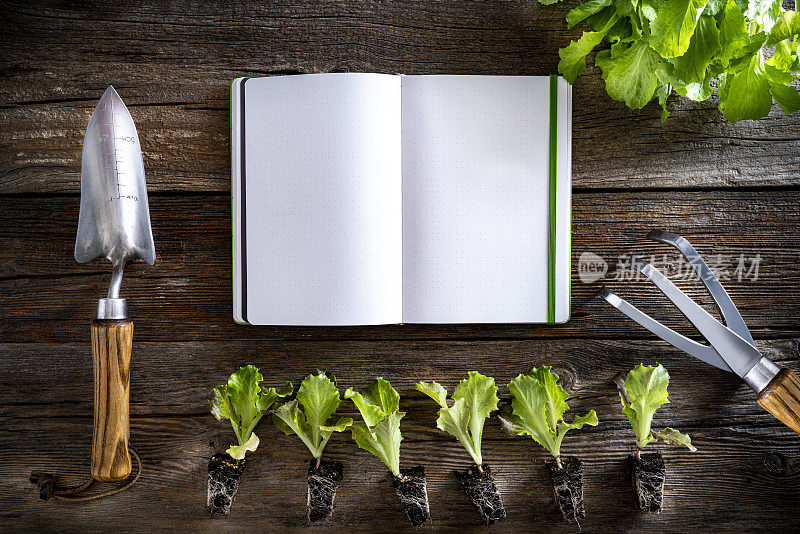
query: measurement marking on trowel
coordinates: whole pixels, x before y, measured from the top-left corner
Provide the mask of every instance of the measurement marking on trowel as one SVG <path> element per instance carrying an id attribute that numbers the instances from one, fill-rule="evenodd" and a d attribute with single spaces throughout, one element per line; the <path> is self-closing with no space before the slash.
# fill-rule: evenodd
<path id="1" fill-rule="evenodd" d="M 103 165 L 103 171 L 107 173 L 114 172 L 116 178 L 108 185 L 115 185 L 117 190 L 105 198 L 104 204 L 111 204 L 115 201 L 128 200 L 139 203 L 135 183 L 137 174 L 136 169 L 126 168 L 131 150 L 136 151 L 138 143 L 134 128 L 134 133 L 130 134 L 128 114 L 124 113 L 125 117 L 118 123 L 119 110 L 114 110 L 114 101 L 112 100 L 98 109 L 104 113 L 103 118 L 107 120 L 101 124 L 106 128 L 104 132 L 110 129 L 111 133 L 98 133 L 98 139 L 106 149 L 107 159 Z M 127 143 L 131 145 L 129 149 Z"/>
<path id="2" fill-rule="evenodd" d="M 121 193 L 119 178 L 119 160 L 117 156 L 116 129 L 116 118 L 114 112 L 113 99 L 111 102 L 112 128 L 113 141 L 115 164 L 115 168 L 117 191 L 117 197 L 119 200 Z"/>
<path id="3" fill-rule="evenodd" d="M 111 101 L 111 108 L 112 122 L 111 120 L 114 164 L 114 169 L 116 177 L 115 183 L 117 188 L 117 195 L 110 197 L 110 201 L 126 199 L 138 202 L 138 196 L 130 194 L 122 195 L 122 188 L 128 185 L 124 176 L 126 173 L 121 170 L 122 165 L 125 161 L 119 157 L 118 141 L 127 142 L 134 144 L 136 143 L 135 136 L 131 135 L 117 135 L 116 131 L 117 127 L 116 115 L 114 111 L 113 101 Z"/>

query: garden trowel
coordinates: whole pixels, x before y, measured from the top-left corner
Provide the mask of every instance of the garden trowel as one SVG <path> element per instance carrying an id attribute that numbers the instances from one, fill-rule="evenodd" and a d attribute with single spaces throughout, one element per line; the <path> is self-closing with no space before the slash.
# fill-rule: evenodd
<path id="1" fill-rule="evenodd" d="M 133 323 L 127 316 L 126 300 L 119 295 L 123 271 L 128 262 L 141 259 L 151 266 L 156 259 L 150 221 L 147 192 L 140 143 L 134 123 L 125 105 L 113 87 L 109 86 L 93 111 L 85 135 L 82 155 L 80 212 L 74 255 L 79 264 L 101 257 L 108 258 L 112 264 L 112 276 L 106 297 L 98 299 L 97 318 L 90 323 L 94 373 L 94 421 L 91 460 L 91 473 L 94 480 L 110 482 L 124 480 L 131 473 L 131 457 L 128 449 L 129 431 L 129 386 Z"/>

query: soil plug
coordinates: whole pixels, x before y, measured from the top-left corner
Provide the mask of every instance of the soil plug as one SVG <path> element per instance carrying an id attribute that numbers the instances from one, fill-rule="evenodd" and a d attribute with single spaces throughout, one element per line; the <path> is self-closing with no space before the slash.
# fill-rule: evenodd
<path id="1" fill-rule="evenodd" d="M 563 516 L 567 521 L 578 522 L 585 517 L 582 464 L 580 459 L 573 457 L 561 458 L 560 449 L 565 434 L 572 429 L 579 429 L 586 425 L 596 426 L 598 421 L 595 411 L 591 409 L 586 415 L 575 417 L 570 424 L 564 420 L 563 415 L 569 408 L 567 401 L 569 396 L 562 386 L 558 384 L 559 377 L 548 365 L 532 369 L 530 374 L 520 374 L 508 384 L 508 388 L 512 396 L 511 404 L 503 407 L 499 416 L 503 430 L 512 435 L 527 435 L 543 447 L 552 455 L 553 459 L 547 463 L 554 491 L 555 500 Z"/>
<path id="2" fill-rule="evenodd" d="M 243 472 L 246 460 L 242 458 L 237 460 L 227 453 L 218 453 L 212 456 L 208 466 L 208 479 L 207 506 L 212 514 L 228 515 L 238 488 L 240 479 Z"/>
<path id="3" fill-rule="evenodd" d="M 577 523 L 585 516 L 583 489 L 583 479 L 582 462 L 578 457 L 567 457 L 546 462 L 554 491 L 555 500 L 565 520 Z"/>
<path id="4" fill-rule="evenodd" d="M 279 392 L 274 387 L 264 391 L 260 387 L 263 377 L 255 366 L 250 365 L 241 368 L 230 376 L 226 385 L 222 385 L 213 389 L 211 404 L 211 413 L 220 421 L 229 419 L 239 444 L 229 447 L 225 453 L 218 453 L 211 457 L 208 467 L 208 483 L 207 506 L 211 514 L 228 515 L 234 498 L 238 490 L 239 483 L 245 464 L 245 452 L 255 451 L 259 444 L 259 439 L 253 431 L 263 416 L 278 398 L 288 395 L 292 392 L 292 384 L 287 382 Z"/>
<path id="5" fill-rule="evenodd" d="M 311 460 L 308 471 L 307 484 L 308 488 L 307 505 L 307 514 L 309 522 L 315 522 L 329 517 L 332 513 L 336 492 L 343 477 L 343 463 L 336 461 L 323 461 Z"/>
<path id="6" fill-rule="evenodd" d="M 436 382 L 417 382 L 415 389 L 426 394 L 436 401 L 441 407 L 438 412 L 437 427 L 455 437 L 464 447 L 475 464 L 463 472 L 455 472 L 465 491 L 477 509 L 483 521 L 488 525 L 506 517 L 506 512 L 491 469 L 482 459 L 481 442 L 484 424 L 491 412 L 497 409 L 499 400 L 494 379 L 471 370 L 468 379 L 461 380 L 452 395 L 452 406 L 448 406 L 446 389 Z"/>
<path id="7" fill-rule="evenodd" d="M 430 516 L 427 491 L 427 484 L 423 465 L 399 470 L 400 474 L 396 476 L 393 473 L 393 485 L 406 514 L 411 523 L 415 526 L 419 526 L 426 522 Z"/>
<path id="8" fill-rule="evenodd" d="M 359 448 L 366 450 L 379 458 L 389 469 L 393 478 L 393 485 L 408 518 L 415 527 L 429 521 L 430 515 L 425 475 L 423 466 L 416 466 L 409 469 L 400 469 L 399 462 L 400 445 L 402 438 L 400 430 L 400 422 L 405 413 L 399 411 L 399 395 L 389 382 L 381 378 L 376 378 L 362 394 L 350 388 L 344 394 L 345 398 L 352 400 L 360 412 L 363 420 L 352 423 L 351 431 L 352 436 Z"/>
<path id="9" fill-rule="evenodd" d="M 476 465 L 469 467 L 465 472 L 454 472 L 465 492 L 477 509 L 482 519 L 488 525 L 506 517 L 506 513 L 499 490 L 497 488 L 493 474 L 489 465 L 485 464 L 481 466 Z"/>
<path id="10" fill-rule="evenodd" d="M 624 413 L 631 423 L 636 436 L 636 452 L 629 458 L 632 468 L 632 480 L 640 509 L 647 512 L 660 512 L 662 508 L 665 476 L 665 465 L 660 453 L 642 454 L 642 449 L 653 440 L 675 445 L 686 446 L 692 452 L 696 451 L 689 436 L 671 428 L 666 428 L 658 432 L 651 431 L 652 420 L 656 410 L 664 404 L 669 403 L 667 389 L 669 382 L 669 376 L 665 368 L 658 363 L 656 367 L 640 365 L 625 375 L 621 374 L 614 380 L 617 384 Z"/>
<path id="11" fill-rule="evenodd" d="M 636 454 L 628 457 L 631 467 L 632 481 L 640 508 L 647 512 L 660 512 L 662 508 L 664 483 L 665 479 L 665 464 L 660 453 L 656 452 L 648 454 Z"/>
<path id="12" fill-rule="evenodd" d="M 310 522 L 319 521 L 329 517 L 332 513 L 336 492 L 343 477 L 343 466 L 340 462 L 322 461 L 323 450 L 334 432 L 342 432 L 353 423 L 352 418 L 341 418 L 332 426 L 327 426 L 328 419 L 334 414 L 340 403 L 340 395 L 333 375 L 322 371 L 308 375 L 302 382 L 297 392 L 296 399 L 277 406 L 273 413 L 273 421 L 286 435 L 297 435 L 310 451 L 312 456 L 307 477 L 307 517 Z"/>

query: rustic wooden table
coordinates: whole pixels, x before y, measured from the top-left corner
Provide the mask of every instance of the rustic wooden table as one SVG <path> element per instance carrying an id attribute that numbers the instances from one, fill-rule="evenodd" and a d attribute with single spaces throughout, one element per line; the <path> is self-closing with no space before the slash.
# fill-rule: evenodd
<path id="1" fill-rule="evenodd" d="M 435 379 L 450 388 L 470 369 L 493 375 L 502 384 L 535 365 L 552 363 L 573 395 L 573 413 L 596 408 L 601 425 L 569 435 L 564 450 L 585 460 L 587 530 L 795 530 L 800 528 L 800 438 L 757 407 L 754 396 L 736 377 L 700 364 L 648 335 L 597 297 L 600 282 L 583 284 L 576 274 L 579 255 L 591 251 L 610 263 L 606 281 L 673 327 L 692 332 L 649 283 L 615 280 L 617 256 L 630 250 L 653 255 L 671 251 L 643 239 L 649 228 L 667 228 L 689 237 L 701 253 L 730 268 L 725 284 L 765 354 L 798 371 L 800 324 L 800 114 L 788 118 L 776 106 L 765 120 L 724 123 L 714 105 L 670 97 L 671 118 L 661 126 L 655 104 L 635 112 L 608 98 L 596 68 L 580 78 L 574 87 L 573 316 L 567 325 L 400 325 L 354 328 L 279 328 L 238 326 L 231 320 L 229 84 L 234 77 L 339 71 L 371 71 L 393 73 L 549 74 L 556 72 L 557 50 L 580 32 L 564 29 L 565 6 L 541 7 L 536 1 L 296 2 L 196 2 L 177 0 L 114 3 L 3 2 L 0 42 L 0 506 L 0 529 L 96 530 L 265 530 L 304 526 L 306 454 L 297 441 L 265 423 L 229 518 L 209 519 L 205 509 L 207 459 L 228 441 L 229 427 L 209 415 L 208 392 L 240 364 L 258 364 L 270 386 L 323 367 L 336 372 L 343 386 L 363 387 L 377 374 L 392 380 L 404 397 L 402 465 L 426 465 L 434 529 L 478 527 L 478 518 L 451 473 L 469 464 L 463 448 L 436 429 L 434 404 L 410 390 L 415 379 Z M 77 223 L 82 139 L 91 111 L 108 83 L 117 87 L 138 126 L 147 172 L 157 264 L 130 266 L 122 288 L 136 323 L 131 390 L 131 440 L 145 459 L 142 480 L 129 492 L 85 505 L 39 501 L 27 478 L 32 468 L 62 474 L 61 482 L 78 482 L 87 473 L 92 424 L 92 372 L 88 332 L 97 297 L 104 295 L 110 271 L 106 262 L 77 265 L 72 256 Z M 659 412 L 656 425 L 677 427 L 691 434 L 698 452 L 662 448 L 669 469 L 664 511 L 659 516 L 637 513 L 626 460 L 634 436 L 621 411 L 611 378 L 638 363 L 662 363 L 671 371 L 670 403 Z M 544 464 L 545 453 L 529 439 L 505 437 L 492 420 L 484 437 L 484 455 L 495 471 L 509 517 L 494 528 L 576 531 L 557 514 Z M 331 525 L 380 530 L 407 526 L 383 466 L 344 435 L 335 436 L 326 450 L 347 466 Z M 734 270 L 739 256 L 760 257 L 759 274 L 739 280 Z M 697 283 L 680 285 L 708 306 L 712 302 Z"/>

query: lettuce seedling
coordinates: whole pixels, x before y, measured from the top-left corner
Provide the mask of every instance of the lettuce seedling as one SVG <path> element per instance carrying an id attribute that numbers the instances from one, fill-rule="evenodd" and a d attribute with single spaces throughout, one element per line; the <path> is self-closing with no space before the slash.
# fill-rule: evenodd
<path id="1" fill-rule="evenodd" d="M 292 384 L 287 382 L 279 392 L 274 387 L 263 391 L 259 385 L 264 379 L 256 366 L 250 365 L 241 368 L 230 376 L 226 384 L 213 388 L 211 403 L 211 412 L 219 421 L 230 420 L 238 445 L 230 446 L 225 453 L 219 453 L 212 456 L 208 469 L 209 474 L 207 504 L 211 513 L 228 514 L 234 498 L 245 463 L 245 452 L 255 451 L 259 444 L 259 439 L 254 432 L 255 427 L 277 399 L 292 393 Z"/>
<path id="2" fill-rule="evenodd" d="M 659 407 L 670 402 L 668 398 L 667 388 L 669 383 L 669 375 L 665 368 L 658 363 L 656 367 L 640 365 L 631 370 L 626 376 L 618 377 L 617 384 L 624 413 L 633 427 L 637 441 L 636 454 L 639 458 L 641 449 L 653 441 L 658 441 L 673 445 L 686 446 L 692 452 L 696 451 L 689 436 L 669 427 L 659 432 L 652 431 L 651 427 L 654 414 Z"/>
<path id="3" fill-rule="evenodd" d="M 633 427 L 636 437 L 636 451 L 630 458 L 633 468 L 633 480 L 640 507 L 643 511 L 660 512 L 662 507 L 665 472 L 665 465 L 659 452 L 647 455 L 641 454 L 641 449 L 653 441 L 658 441 L 674 445 L 686 446 L 692 453 L 696 450 L 689 436 L 670 427 L 655 433 L 651 428 L 653 416 L 659 407 L 669 402 L 667 390 L 670 378 L 665 368 L 658 363 L 656 367 L 640 365 L 625 375 L 621 374 L 615 379 L 617 384 L 624 413 Z"/>
<path id="4" fill-rule="evenodd" d="M 273 412 L 273 420 L 276 426 L 286 434 L 298 436 L 310 451 L 313 458 L 309 466 L 307 481 L 308 489 L 307 514 L 310 521 L 317 521 L 328 517 L 332 513 L 336 490 L 343 476 L 343 466 L 341 462 L 322 462 L 322 453 L 333 432 L 342 432 L 354 423 L 351 418 L 341 418 L 332 426 L 327 425 L 328 420 L 337 409 L 340 403 L 340 395 L 335 383 L 335 378 L 332 374 L 317 370 L 317 374 L 309 374 L 301 383 L 295 399 L 279 405 Z"/>
<path id="5" fill-rule="evenodd" d="M 594 410 L 590 410 L 586 415 L 575 417 L 571 423 L 564 421 L 564 414 L 569 408 L 567 402 L 569 395 L 558 382 L 559 378 L 549 365 L 533 369 L 529 375 L 520 374 L 508 384 L 508 388 L 512 396 L 511 404 L 504 407 L 499 417 L 503 430 L 512 435 L 527 435 L 548 451 L 555 460 L 548 463 L 556 500 L 565 519 L 576 522 L 584 516 L 582 463 L 579 458 L 571 457 L 562 462 L 560 451 L 563 438 L 570 429 L 579 429 L 586 425 L 597 426 L 598 419 Z"/>
<path id="6" fill-rule="evenodd" d="M 400 446 L 402 439 L 399 423 L 406 413 L 399 411 L 400 396 L 388 381 L 377 377 L 362 394 L 350 388 L 344 394 L 345 398 L 352 400 L 364 420 L 354 422 L 351 428 L 352 436 L 358 447 L 375 455 L 388 467 L 392 475 L 395 489 L 409 520 L 416 526 L 423 524 L 430 516 L 427 492 L 427 486 L 423 466 L 418 466 L 408 469 L 400 469 Z"/>
<path id="7" fill-rule="evenodd" d="M 487 525 L 507 516 L 490 467 L 482 462 L 481 443 L 485 421 L 493 411 L 497 410 L 499 400 L 494 378 L 488 377 L 471 370 L 468 378 L 460 381 L 451 395 L 452 405 L 448 406 L 446 389 L 436 382 L 417 382 L 415 389 L 429 396 L 439 404 L 437 427 L 455 437 L 465 447 L 475 464 L 464 472 L 456 472 L 457 476 Z"/>
<path id="8" fill-rule="evenodd" d="M 505 431 L 514 435 L 528 435 L 552 455 L 558 468 L 563 468 L 560 458 L 560 449 L 564 437 L 569 430 L 582 428 L 586 424 L 593 426 L 598 425 L 598 419 L 594 410 L 590 410 L 586 415 L 575 417 L 572 423 L 567 423 L 564 419 L 564 414 L 569 408 L 567 401 L 569 396 L 562 386 L 558 384 L 559 377 L 549 365 L 533 369 L 529 375 L 520 374 L 507 385 L 512 397 L 510 408 L 505 406 L 499 418 Z"/>

